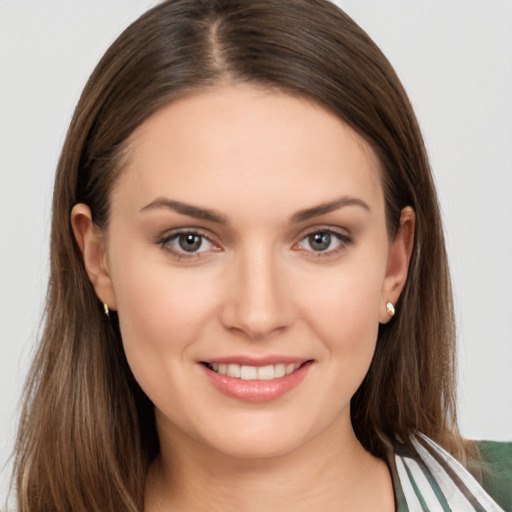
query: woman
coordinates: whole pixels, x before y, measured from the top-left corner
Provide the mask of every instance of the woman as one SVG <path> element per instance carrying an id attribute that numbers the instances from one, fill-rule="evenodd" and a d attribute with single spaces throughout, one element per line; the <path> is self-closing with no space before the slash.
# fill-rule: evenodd
<path id="1" fill-rule="evenodd" d="M 453 322 L 449 278 L 436 196 L 417 123 L 403 89 L 387 61 L 364 32 L 334 6 L 323 1 L 287 1 L 180 0 L 166 2 L 145 14 L 122 34 L 99 63 L 80 99 L 59 162 L 53 204 L 51 275 L 45 330 L 30 379 L 18 442 L 17 489 L 20 510 L 262 510 L 284 505 L 294 510 L 383 510 L 450 507 L 456 510 L 500 510 L 492 499 L 442 447 L 464 463 L 477 457 L 476 447 L 464 443 L 457 431 L 454 394 Z"/>

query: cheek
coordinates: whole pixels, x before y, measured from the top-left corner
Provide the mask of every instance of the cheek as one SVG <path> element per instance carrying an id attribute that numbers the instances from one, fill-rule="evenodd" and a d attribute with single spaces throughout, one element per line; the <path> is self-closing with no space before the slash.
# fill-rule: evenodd
<path id="1" fill-rule="evenodd" d="M 344 365 L 351 366 L 359 361 L 364 366 L 370 364 L 375 347 L 378 331 L 378 296 L 367 293 L 347 293 L 343 290 L 337 294 L 333 294 L 329 300 L 319 300 L 315 314 L 315 322 L 317 331 L 324 342 L 324 346 L 332 358 L 341 358 Z"/>
<path id="2" fill-rule="evenodd" d="M 379 308 L 381 297 L 381 285 L 384 272 L 379 264 L 368 268 L 363 272 L 341 272 L 339 277 L 326 278 L 323 282 L 317 278 L 311 285 L 315 291 L 304 305 L 302 313 L 322 343 L 325 356 L 337 366 L 337 371 L 341 370 L 347 381 L 354 381 L 355 390 L 366 373 L 372 359 L 378 334 L 379 319 Z"/>
<path id="3" fill-rule="evenodd" d="M 125 260 L 119 269 L 114 284 L 123 343 L 126 355 L 135 375 L 139 379 L 138 373 L 152 372 L 154 368 L 161 367 L 163 362 L 167 365 L 172 365 L 186 355 L 187 351 L 211 317 L 214 310 L 214 298 L 205 286 L 203 278 L 173 272 L 164 264 L 133 257 Z M 172 353 L 175 357 L 169 358 Z"/>
<path id="4" fill-rule="evenodd" d="M 363 330 L 368 327 L 374 332 L 378 326 L 378 317 L 384 271 L 377 265 L 372 268 L 354 270 L 348 269 L 344 272 L 333 273 L 322 278 L 317 277 L 311 281 L 309 288 L 315 293 L 300 293 L 304 297 L 308 297 L 308 304 L 307 308 L 318 321 L 318 327 L 323 326 L 327 329 L 334 332 L 343 332 L 349 330 Z M 304 283 L 307 288 L 308 283 Z"/>
<path id="5" fill-rule="evenodd" d="M 323 308 L 318 310 L 318 318 L 321 322 L 320 330 L 329 363 L 326 368 L 325 378 L 330 390 L 329 395 L 334 403 L 349 404 L 352 398 L 367 374 L 374 355 L 378 332 L 378 294 L 373 290 L 361 288 L 343 289 L 331 296 L 330 301 L 323 304 Z"/>

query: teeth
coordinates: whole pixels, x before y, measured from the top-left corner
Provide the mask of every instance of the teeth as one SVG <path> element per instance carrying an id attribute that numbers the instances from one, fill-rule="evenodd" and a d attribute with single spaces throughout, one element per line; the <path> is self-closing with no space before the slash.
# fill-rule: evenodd
<path id="1" fill-rule="evenodd" d="M 239 378 L 241 377 L 241 369 L 240 365 L 236 364 L 229 364 L 227 367 L 227 371 L 226 375 L 230 377 Z"/>
<path id="2" fill-rule="evenodd" d="M 276 378 L 283 377 L 286 373 L 286 365 L 284 364 L 278 364 L 274 366 L 274 375 Z"/>
<path id="3" fill-rule="evenodd" d="M 285 368 L 285 374 L 287 375 L 291 373 L 295 370 L 295 365 L 293 364 L 287 364 Z"/>
<path id="4" fill-rule="evenodd" d="M 240 371 L 242 380 L 253 380 L 257 379 L 257 375 L 258 371 L 257 367 L 249 366 L 244 366 L 246 365 L 242 366 L 241 365 Z"/>
<path id="5" fill-rule="evenodd" d="M 260 367 L 257 370 L 257 376 L 258 380 L 270 380 L 274 379 L 274 366 L 272 365 L 268 365 L 270 366 Z"/>
<path id="6" fill-rule="evenodd" d="M 258 367 L 245 365 L 231 364 L 221 364 L 213 363 L 208 365 L 210 369 L 220 374 L 235 378 L 240 378 L 243 380 L 271 380 L 275 378 L 279 378 L 292 373 L 300 367 L 301 363 L 290 364 L 278 363 L 280 364 Z"/>

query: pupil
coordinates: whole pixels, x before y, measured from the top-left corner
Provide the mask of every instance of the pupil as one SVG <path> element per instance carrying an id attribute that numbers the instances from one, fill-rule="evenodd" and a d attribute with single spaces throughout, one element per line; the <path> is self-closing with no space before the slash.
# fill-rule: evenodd
<path id="1" fill-rule="evenodd" d="M 316 233 L 309 236 L 309 242 L 312 248 L 317 251 L 323 251 L 327 249 L 330 245 L 331 239 L 331 235 L 328 233 Z"/>
<path id="2" fill-rule="evenodd" d="M 193 252 L 199 249 L 202 243 L 202 239 L 201 236 L 193 234 L 187 234 L 183 235 L 180 235 L 179 240 L 179 244 L 182 249 L 187 252 Z"/>

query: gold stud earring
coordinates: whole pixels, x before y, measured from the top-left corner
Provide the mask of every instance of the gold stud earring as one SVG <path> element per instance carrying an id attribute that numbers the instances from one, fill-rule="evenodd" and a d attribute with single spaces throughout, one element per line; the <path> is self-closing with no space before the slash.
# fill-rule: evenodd
<path id="1" fill-rule="evenodd" d="M 394 316 L 395 314 L 395 309 L 394 304 L 390 301 L 389 300 L 386 304 L 386 309 L 387 313 L 390 318 Z"/>
<path id="2" fill-rule="evenodd" d="M 105 303 L 103 303 L 104 312 L 108 319 L 109 318 L 110 318 L 108 305 Z"/>

